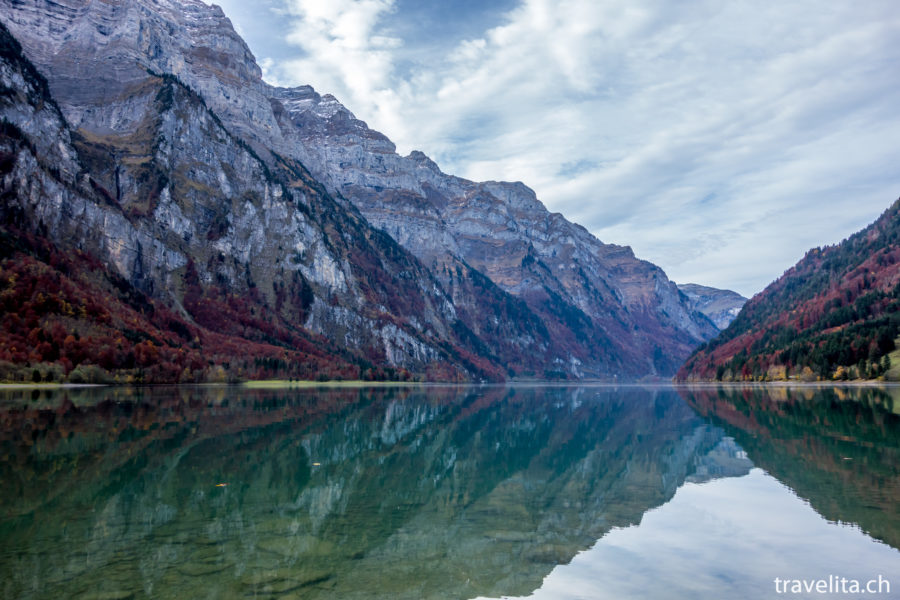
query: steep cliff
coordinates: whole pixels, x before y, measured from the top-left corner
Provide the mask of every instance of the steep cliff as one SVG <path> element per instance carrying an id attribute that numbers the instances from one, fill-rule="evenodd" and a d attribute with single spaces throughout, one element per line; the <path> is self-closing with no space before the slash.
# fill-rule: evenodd
<path id="1" fill-rule="evenodd" d="M 636 258 L 630 248 L 604 244 L 582 227 L 569 222 L 560 213 L 550 213 L 527 186 L 521 183 L 493 182 L 478 183 L 445 174 L 423 153 L 416 151 L 405 157 L 396 154 L 394 145 L 384 136 L 372 130 L 329 95 L 322 96 L 308 87 L 274 90 L 290 118 L 286 136 L 299 136 L 305 165 L 332 190 L 353 202 L 372 224 L 383 229 L 422 260 L 453 294 L 455 302 L 463 306 L 474 297 L 465 284 L 465 275 L 471 268 L 480 272 L 505 291 L 522 300 L 541 318 L 556 340 L 565 340 L 568 357 L 558 365 L 560 369 L 598 374 L 671 373 L 683 355 L 717 330 L 656 266 Z"/>
<path id="2" fill-rule="evenodd" d="M 1 0 L 2 18 L 46 80 L 71 132 L 71 144 L 92 181 L 136 233 L 125 241 L 121 223 L 108 243 L 79 232 L 50 231 L 55 240 L 87 244 L 124 277 L 149 294 L 182 303 L 188 270 L 204 291 L 217 284 L 237 295 L 255 289 L 267 311 L 279 305 L 279 290 L 312 288 L 313 301 L 301 311 L 281 308 L 281 317 L 382 364 L 420 370 L 441 362 L 468 376 L 642 376 L 671 374 L 696 345 L 715 334 L 715 328 L 655 265 L 636 259 L 629 248 L 603 244 L 584 229 L 548 212 L 530 189 L 520 183 L 472 182 L 445 174 L 421 152 L 399 157 L 389 139 L 359 121 L 335 99 L 306 87 L 284 90 L 266 85 L 252 55 L 219 8 L 196 1 Z"/>
<path id="3" fill-rule="evenodd" d="M 324 355 L 349 368 L 323 369 L 323 363 L 307 365 L 302 376 L 328 375 L 358 377 L 365 368 L 407 368 L 422 372 L 443 366 L 440 377 L 503 377 L 500 368 L 466 350 L 452 304 L 421 264 L 382 232 L 372 229 L 359 214 L 340 208 L 298 163 L 278 157 L 270 166 L 226 130 L 202 99 L 173 76 L 146 73 L 141 87 L 130 89 L 123 101 L 138 115 L 124 131 L 71 130 L 41 76 L 21 55 L 17 42 L 3 29 L 0 33 L 3 49 L 0 68 L 3 162 L 0 212 L 6 231 L 5 270 L 14 269 L 29 256 L 76 254 L 99 259 L 111 272 L 111 277 L 138 297 L 156 300 L 171 310 L 179 332 L 188 340 L 212 333 L 284 349 L 289 354 L 269 352 L 288 365 L 308 360 L 291 352 L 307 347 L 325 349 Z M 60 323 L 64 335 L 95 334 L 93 314 L 63 314 L 34 303 L 32 314 L 17 306 L 37 339 L 58 337 L 52 330 Z M 2 359 L 18 362 L 97 362 L 93 355 L 40 351 L 36 340 L 18 341 L 13 330 L 19 323 L 5 320 Z M 6 280 L 5 293 L 11 298 L 22 294 L 14 278 Z M 112 324 L 121 336 L 128 338 L 128 323 Z M 132 368 L 134 361 L 129 358 L 108 368 Z M 246 347 L 231 354 L 246 360 Z M 19 357 L 24 342 L 29 352 Z"/>

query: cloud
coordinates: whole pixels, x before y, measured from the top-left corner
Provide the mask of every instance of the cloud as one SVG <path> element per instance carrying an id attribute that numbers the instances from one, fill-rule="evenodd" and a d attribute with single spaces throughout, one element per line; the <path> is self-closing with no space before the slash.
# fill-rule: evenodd
<path id="1" fill-rule="evenodd" d="M 605 241 L 632 245 L 638 255 L 662 266 L 673 279 L 735 288 L 747 295 L 759 290 L 813 246 L 837 241 L 874 219 L 899 194 L 900 82 L 895 69 L 900 62 L 900 18 L 893 1 L 760 3 L 751 1 L 678 3 L 650 0 L 562 0 L 527 0 L 502 14 L 486 18 L 479 33 L 458 40 L 439 35 L 398 36 L 413 29 L 399 0 L 281 0 L 287 19 L 283 35 L 297 52 L 264 61 L 266 76 L 291 84 L 309 83 L 335 95 L 355 113 L 394 140 L 401 152 L 422 148 L 447 171 L 474 179 L 522 180 L 535 189 L 548 207 L 589 228 Z"/>
<path id="2" fill-rule="evenodd" d="M 284 34 L 285 40 L 300 51 L 298 55 L 266 63 L 266 74 L 279 84 L 313 83 L 320 90 L 336 95 L 363 116 L 372 115 L 371 119 L 389 128 L 400 109 L 395 88 L 398 82 L 394 77 L 394 54 L 403 44 L 402 39 L 383 34 L 378 27 L 379 21 L 394 11 L 395 0 L 332 0 L 325 2 L 314 0 L 289 0 L 284 2 L 283 11 L 287 18 Z"/>

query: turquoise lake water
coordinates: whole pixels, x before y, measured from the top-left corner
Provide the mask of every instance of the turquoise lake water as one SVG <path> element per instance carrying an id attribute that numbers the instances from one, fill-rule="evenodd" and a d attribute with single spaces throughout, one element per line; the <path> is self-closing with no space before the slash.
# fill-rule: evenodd
<path id="1" fill-rule="evenodd" d="M 0 390 L 0 598 L 353 598 L 820 598 L 820 592 L 792 593 L 777 586 L 840 581 L 879 584 L 866 594 L 828 593 L 829 598 L 900 598 L 900 390 L 889 388 L 768 388 L 555 386 L 522 385 L 249 390 L 237 387 L 43 389 Z"/>

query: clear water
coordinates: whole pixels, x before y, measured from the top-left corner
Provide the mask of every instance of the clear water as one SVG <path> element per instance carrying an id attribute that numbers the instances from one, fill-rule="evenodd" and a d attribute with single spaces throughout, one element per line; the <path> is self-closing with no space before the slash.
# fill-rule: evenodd
<path id="1" fill-rule="evenodd" d="M 0 390 L 0 598 L 501 598 L 815 598 L 817 593 L 777 594 L 774 579 L 887 580 L 891 588 L 865 597 L 900 599 L 900 409 L 893 389 L 557 387 L 489 387 L 359 388 L 269 391 L 222 388 Z"/>

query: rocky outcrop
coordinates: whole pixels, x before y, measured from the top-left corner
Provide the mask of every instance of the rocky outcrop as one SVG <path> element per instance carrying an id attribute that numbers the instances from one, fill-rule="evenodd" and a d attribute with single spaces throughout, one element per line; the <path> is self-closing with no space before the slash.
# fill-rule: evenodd
<path id="1" fill-rule="evenodd" d="M 150 219 L 167 231 L 141 247 L 141 268 L 135 282 L 157 294 L 178 294 L 178 272 L 207 237 L 212 242 L 192 261 L 204 283 L 223 276 L 230 286 L 244 270 L 273 305 L 283 273 L 298 272 L 315 285 L 317 302 L 304 316 L 304 325 L 363 352 L 372 347 L 380 360 L 417 369 L 441 356 L 466 370 L 543 377 L 632 377 L 670 375 L 696 345 L 715 334 L 715 326 L 694 308 L 657 266 L 636 259 L 629 248 L 603 244 L 583 228 L 549 212 L 523 183 L 473 182 L 447 175 L 421 152 L 399 157 L 389 139 L 367 127 L 331 96 L 317 94 L 312 88 L 276 89 L 263 82 L 253 56 L 219 8 L 196 0 L 25 1 L 1 0 L 2 18 L 44 75 L 83 155 L 91 154 L 95 179 L 140 229 L 137 219 Z M 388 266 L 375 276 L 346 240 L 366 238 L 364 253 L 387 259 L 368 224 L 389 234 L 409 253 L 400 262 L 416 267 Z M 405 277 L 368 295 L 361 280 Z M 115 264 L 135 263 L 136 245 L 130 244 Z M 206 197 L 191 215 L 182 203 L 199 195 Z M 250 194 L 261 203 L 243 212 L 242 195 Z M 174 105 L 169 108 L 164 86 L 177 90 Z M 355 233 L 324 221 L 354 223 Z M 194 113 L 186 114 L 180 105 L 190 97 Z M 180 135 L 156 144 L 160 132 Z M 205 135 L 222 141 L 207 146 Z M 410 307 L 397 307 L 413 294 Z M 388 314 L 400 321 L 391 329 Z"/>
<path id="2" fill-rule="evenodd" d="M 737 316 L 748 299 L 730 290 L 723 290 L 695 284 L 678 284 L 678 289 L 687 296 L 693 309 L 707 316 L 716 326 L 720 330 L 724 330 Z"/>

